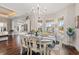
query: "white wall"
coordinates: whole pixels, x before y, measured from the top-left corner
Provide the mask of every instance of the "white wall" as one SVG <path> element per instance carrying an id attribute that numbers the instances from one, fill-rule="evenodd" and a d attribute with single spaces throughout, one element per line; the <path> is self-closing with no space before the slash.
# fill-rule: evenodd
<path id="1" fill-rule="evenodd" d="M 75 46 L 79 52 L 79 29 L 76 29 L 76 39 Z M 76 12 L 75 16 L 79 16 L 79 4 L 76 4 L 75 10 Z"/>
<path id="2" fill-rule="evenodd" d="M 63 16 L 64 16 L 64 28 L 66 31 L 66 28 L 71 27 L 69 26 L 75 27 L 75 19 L 74 21 L 75 17 L 75 4 L 71 4 L 65 8 L 61 10 L 56 13 L 55 12 L 54 18 L 59 18 Z"/>
<path id="3" fill-rule="evenodd" d="M 65 35 L 65 41 L 67 38 L 66 31 L 68 27 L 75 27 L 76 25 L 76 16 L 79 16 L 79 4 L 70 4 L 70 5 L 63 9 L 54 14 L 54 18 L 58 18 L 62 16 L 64 16 L 64 23 Z M 73 40 L 72 44 L 75 46 L 78 51 L 79 51 L 79 29 L 76 28 L 76 36 L 75 40 Z"/>
<path id="4" fill-rule="evenodd" d="M 70 4 L 70 5 L 63 9 L 59 11 L 54 14 L 54 18 L 59 18 L 63 16 L 64 16 L 64 25 L 65 35 L 65 39 L 64 39 L 67 43 L 68 41 L 68 37 L 66 33 L 68 27 L 72 27 L 75 28 L 76 24 L 75 20 L 77 19 L 75 19 L 76 15 L 79 15 L 79 4 Z M 72 40 L 72 45 L 74 45 L 79 51 L 79 38 L 78 40 L 79 36 L 79 33 L 78 35 L 79 31 L 78 29 L 77 32 L 77 39 Z"/>

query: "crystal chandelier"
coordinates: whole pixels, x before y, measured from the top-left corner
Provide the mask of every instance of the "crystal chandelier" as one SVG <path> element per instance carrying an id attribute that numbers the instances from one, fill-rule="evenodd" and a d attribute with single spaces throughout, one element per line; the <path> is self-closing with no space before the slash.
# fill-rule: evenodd
<path id="1" fill-rule="evenodd" d="M 47 15 L 46 14 L 47 10 L 44 6 L 44 9 L 41 5 L 40 7 L 40 4 L 37 4 L 35 8 L 34 6 L 32 9 L 33 14 L 37 16 L 38 20 L 42 17 L 41 16 Z"/>

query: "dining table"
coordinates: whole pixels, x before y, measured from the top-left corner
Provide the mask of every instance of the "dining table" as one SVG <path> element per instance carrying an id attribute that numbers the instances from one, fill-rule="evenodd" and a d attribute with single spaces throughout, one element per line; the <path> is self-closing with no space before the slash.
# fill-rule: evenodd
<path id="1" fill-rule="evenodd" d="M 56 41 L 56 37 L 54 36 L 45 36 L 47 37 L 41 36 L 29 35 L 24 35 L 29 38 L 32 37 L 38 38 L 37 39 L 39 42 L 39 44 L 44 46 L 44 49 L 43 54 L 46 55 L 47 55 L 47 48 L 50 43 L 52 45 L 54 40 L 55 41 Z M 40 50 L 42 48 L 40 45 Z M 42 50 L 40 51 L 42 52 Z M 40 54 L 42 55 L 42 53 Z"/>
<path id="2" fill-rule="evenodd" d="M 37 37 L 40 42 L 40 45 L 44 45 L 44 55 L 48 54 L 47 53 L 47 48 L 50 43 L 52 46 L 52 42 L 56 40 L 54 36 L 42 37 L 44 36 L 39 36 Z M 41 46 L 40 47 L 41 49 Z"/>

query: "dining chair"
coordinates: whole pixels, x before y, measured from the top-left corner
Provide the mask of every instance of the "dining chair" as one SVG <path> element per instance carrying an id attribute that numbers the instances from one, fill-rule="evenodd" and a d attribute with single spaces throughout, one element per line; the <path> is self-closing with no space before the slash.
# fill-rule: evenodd
<path id="1" fill-rule="evenodd" d="M 34 54 L 31 52 L 34 51 L 36 53 L 40 53 L 42 55 L 46 55 L 47 53 L 47 45 L 50 44 L 50 40 L 44 40 L 46 39 L 42 40 L 42 38 L 40 39 L 35 36 L 29 36 L 28 43 L 30 54 L 30 55 Z"/>
<path id="2" fill-rule="evenodd" d="M 40 45 L 41 43 L 41 55 L 47 55 L 47 45 L 51 43 L 50 42 L 42 41 L 41 41 Z"/>
<path id="3" fill-rule="evenodd" d="M 60 53 L 61 45 L 62 45 L 60 41 L 58 42 L 60 43 L 55 44 L 57 43 L 53 41 L 53 43 L 47 47 L 47 54 L 50 55 L 60 55 Z"/>
<path id="4" fill-rule="evenodd" d="M 49 40 L 48 37 L 41 37 L 43 38 L 39 39 L 40 40 L 36 43 L 40 45 L 41 56 L 42 55 L 47 55 L 47 45 L 51 44 L 51 41 L 53 40 Z"/>
<path id="5" fill-rule="evenodd" d="M 30 53 L 30 55 L 32 55 L 32 51 L 34 51 L 36 53 L 40 53 L 41 55 L 40 44 L 37 44 L 38 40 L 36 37 L 31 36 L 29 40 Z"/>
<path id="6" fill-rule="evenodd" d="M 24 54 L 23 53 L 24 48 L 27 52 L 27 55 L 29 55 L 29 47 L 28 42 L 29 38 L 25 36 L 21 36 L 21 49 L 20 54 Z"/>

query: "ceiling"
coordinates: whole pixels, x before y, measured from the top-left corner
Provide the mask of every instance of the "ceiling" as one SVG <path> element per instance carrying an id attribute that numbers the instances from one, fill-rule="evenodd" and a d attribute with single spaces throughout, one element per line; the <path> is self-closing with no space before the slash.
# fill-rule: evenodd
<path id="1" fill-rule="evenodd" d="M 16 12 L 14 11 L 1 6 L 0 7 L 0 16 L 6 17 L 16 15 Z"/>
<path id="2" fill-rule="evenodd" d="M 36 10 L 37 8 L 38 3 L 0 3 L 0 6 L 2 6 L 12 10 L 16 11 L 16 16 L 18 16 L 26 14 L 32 14 L 32 9 Z M 41 9 L 42 14 L 44 14 L 43 11 L 46 10 L 46 14 L 49 14 L 54 13 L 62 9 L 63 8 L 64 8 L 70 4 L 68 3 L 39 3 L 40 11 Z"/>

